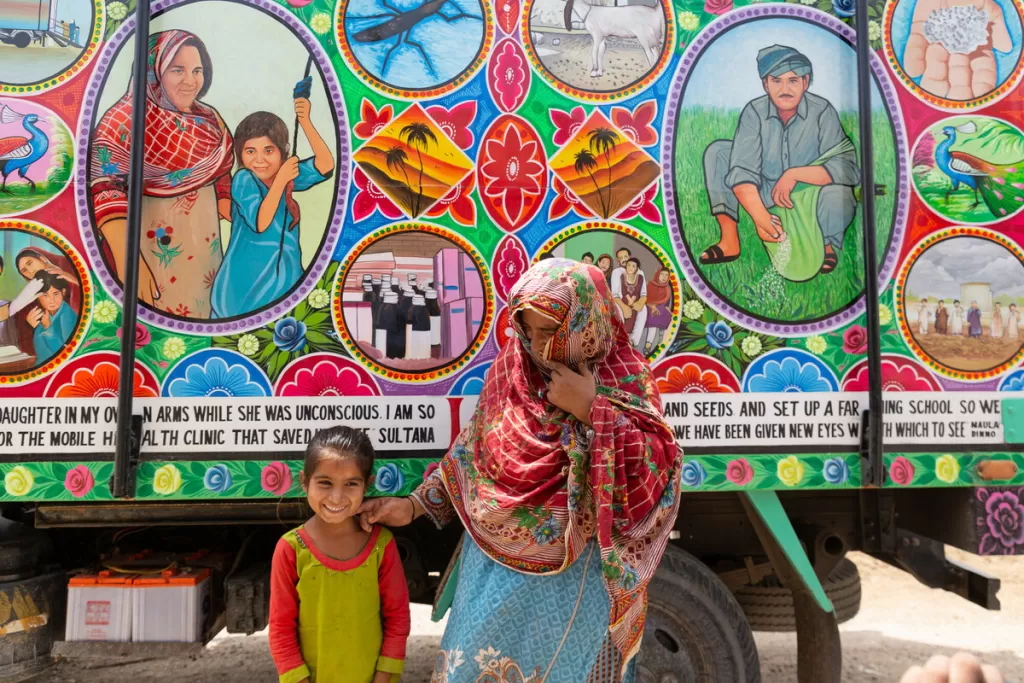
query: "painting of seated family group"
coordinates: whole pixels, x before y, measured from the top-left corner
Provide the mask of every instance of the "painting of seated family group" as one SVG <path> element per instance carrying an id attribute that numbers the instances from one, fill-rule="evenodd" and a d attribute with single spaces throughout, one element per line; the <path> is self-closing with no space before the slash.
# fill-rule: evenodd
<path id="1" fill-rule="evenodd" d="M 735 308 L 759 319 L 783 323 L 804 323 L 823 319 L 853 305 L 864 291 L 862 204 L 860 183 L 839 187 L 854 208 L 834 251 L 838 261 L 832 270 L 815 268 L 801 279 L 793 279 L 779 256 L 785 251 L 762 241 L 749 214 L 740 207 L 738 213 L 739 254 L 736 259 L 704 264 L 701 257 L 722 238 L 711 201 L 708 152 L 730 144 L 739 133 L 741 113 L 767 95 L 758 71 L 759 58 L 777 41 L 806 57 L 812 69 L 804 100 L 816 95 L 820 107 L 831 105 L 854 152 L 859 170 L 861 147 L 857 109 L 857 81 L 855 51 L 849 42 L 826 28 L 797 19 L 773 18 L 742 22 L 720 33 L 699 55 L 686 80 L 677 118 L 673 154 L 677 204 L 686 251 L 706 284 Z M 873 78 L 872 134 L 875 165 L 875 217 L 879 264 L 883 262 L 893 234 L 900 181 L 896 142 L 886 102 Z M 721 160 L 723 179 L 739 162 L 727 150 Z M 761 196 L 770 196 L 772 180 L 762 178 Z M 801 234 L 782 217 L 787 237 Z M 766 203 L 766 209 L 776 215 L 779 208 Z M 812 207 L 807 223 L 816 223 Z M 819 263 L 828 252 L 817 254 Z M 727 81 L 731 88 L 717 87 Z M 795 255 L 801 245 L 791 246 Z M 781 159 L 784 171 L 789 166 Z"/>
<path id="2" fill-rule="evenodd" d="M 155 14 L 151 25 L 150 60 L 161 59 L 175 47 L 175 65 L 147 89 L 150 109 L 168 131 L 165 137 L 154 133 L 154 121 L 147 120 L 150 138 L 147 161 L 160 176 L 146 183 L 159 189 L 161 196 L 147 196 L 144 201 L 141 255 L 155 282 L 152 293 L 140 289 L 140 300 L 160 313 L 182 319 L 236 319 L 269 308 L 300 286 L 313 263 L 320 257 L 326 234 L 337 208 L 338 113 L 309 47 L 286 24 L 254 6 L 218 0 L 202 0 Z M 122 269 L 105 228 L 109 220 L 123 216 L 116 203 L 118 180 L 127 177 L 127 158 L 116 137 L 103 132 L 115 129 L 119 110 L 129 98 L 134 38 L 122 44 L 105 78 L 92 125 L 89 167 L 93 226 L 104 249 L 103 265 L 120 282 Z M 296 179 L 285 191 L 275 221 L 260 234 L 241 234 L 239 226 L 256 219 L 255 211 L 246 213 L 244 206 L 258 206 L 278 177 L 243 158 L 248 149 L 275 146 L 283 174 L 290 156 L 299 161 Z M 308 112 L 308 123 L 296 125 L 302 107 Z M 275 46 L 273 60 L 264 58 L 267 44 Z M 175 146 L 176 130 L 189 144 Z M 190 105 L 192 115 L 183 118 L 179 112 Z M 232 248 L 239 235 L 246 240 Z"/>

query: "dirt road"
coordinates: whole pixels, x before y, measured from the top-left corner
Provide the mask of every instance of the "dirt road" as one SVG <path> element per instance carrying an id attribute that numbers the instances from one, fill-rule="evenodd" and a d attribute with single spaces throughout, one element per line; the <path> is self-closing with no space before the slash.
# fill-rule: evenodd
<path id="1" fill-rule="evenodd" d="M 948 593 L 929 590 L 905 574 L 871 558 L 858 554 L 852 556 L 862 572 L 864 593 L 862 613 L 841 627 L 844 647 L 844 683 L 895 683 L 911 663 L 923 661 L 933 654 L 967 649 L 1000 666 L 1007 677 L 1017 683 L 1024 681 L 1024 558 L 979 558 L 952 551 L 950 555 L 1003 580 L 1001 592 L 1002 612 L 988 612 Z M 248 637 L 220 636 L 198 659 L 181 661 L 162 659 L 130 663 L 64 662 L 35 680 L 68 683 L 179 683 L 185 681 L 227 683 L 272 683 L 276 680 L 265 634 Z M 427 683 L 442 629 L 429 621 L 428 610 L 416 607 L 413 614 L 413 634 L 404 683 Z M 788 634 L 761 634 L 757 634 L 764 683 L 795 683 L 795 636 Z"/>

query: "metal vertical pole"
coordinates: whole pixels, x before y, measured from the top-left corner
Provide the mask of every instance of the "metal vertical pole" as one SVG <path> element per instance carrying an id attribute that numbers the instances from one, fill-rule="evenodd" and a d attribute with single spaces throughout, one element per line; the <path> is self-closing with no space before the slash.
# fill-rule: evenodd
<path id="1" fill-rule="evenodd" d="M 137 320 L 141 217 L 143 196 L 147 70 L 148 62 L 150 0 L 137 0 L 135 12 L 135 50 L 132 77 L 132 108 L 128 197 L 123 283 L 122 334 L 114 474 L 112 484 L 112 493 L 115 498 L 128 496 L 128 478 L 130 459 L 133 452 L 137 452 L 139 435 L 134 433 L 132 421 L 135 354 L 135 331 Z"/>
<path id="2" fill-rule="evenodd" d="M 883 415 L 878 282 L 877 246 L 875 220 L 875 195 L 872 123 L 872 78 L 868 24 L 868 0 L 856 0 L 856 48 L 858 83 L 859 132 L 861 151 L 861 190 L 863 237 L 863 257 L 865 269 L 865 296 L 868 345 L 869 395 L 868 410 L 863 420 L 862 459 L 862 484 L 880 486 L 884 480 L 883 447 Z"/>

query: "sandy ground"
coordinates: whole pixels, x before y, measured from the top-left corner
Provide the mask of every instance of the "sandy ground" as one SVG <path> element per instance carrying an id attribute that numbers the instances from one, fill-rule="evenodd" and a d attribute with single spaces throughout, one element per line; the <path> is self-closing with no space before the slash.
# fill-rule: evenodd
<path id="1" fill-rule="evenodd" d="M 864 592 L 862 611 L 856 618 L 841 627 L 844 650 L 844 683 L 896 682 L 910 664 L 923 661 L 933 654 L 968 650 L 999 666 L 1010 681 L 1024 682 L 1024 558 L 980 558 L 951 550 L 950 556 L 1004 580 L 1001 589 L 1002 612 L 988 612 L 951 594 L 925 588 L 908 575 L 874 559 L 858 554 L 851 556 L 861 569 Z M 272 683 L 276 680 L 264 633 L 246 638 L 222 634 L 195 660 L 160 659 L 130 663 L 106 662 L 100 665 L 66 661 L 34 680 L 64 683 L 166 683 L 186 681 L 229 683 Z M 416 606 L 413 612 L 413 634 L 404 683 L 427 683 L 443 627 L 430 622 L 427 608 Z M 764 683 L 795 683 L 796 635 L 756 633 Z"/>
<path id="2" fill-rule="evenodd" d="M 47 47 L 40 47 L 37 43 L 24 48 L 18 48 L 8 45 L 0 45 L 0 81 L 14 84 L 30 83 L 57 75 L 73 63 L 82 52 L 82 48 L 73 47 L 61 48 L 51 39 L 47 39 Z"/>
<path id="3" fill-rule="evenodd" d="M 542 63 L 555 77 L 577 88 L 600 92 L 623 88 L 643 78 L 652 68 L 635 39 L 608 39 L 608 45 L 604 60 L 604 74 L 599 77 L 591 77 L 593 40 L 583 31 L 582 36 L 557 33 L 535 32 L 536 36 L 543 36 L 540 41 L 534 40 L 534 47 Z"/>

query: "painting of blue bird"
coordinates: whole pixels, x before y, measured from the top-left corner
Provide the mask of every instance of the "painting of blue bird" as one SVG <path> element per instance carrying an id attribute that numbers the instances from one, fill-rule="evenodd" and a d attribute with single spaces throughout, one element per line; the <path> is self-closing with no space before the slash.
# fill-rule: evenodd
<path id="1" fill-rule="evenodd" d="M 20 114 L 4 104 L 0 109 L 0 124 L 5 125 L 21 121 L 21 126 L 29 136 L 9 136 L 0 138 L 0 192 L 9 193 L 7 186 L 9 178 L 15 174 L 28 183 L 30 193 L 36 192 L 36 184 L 28 175 L 29 169 L 46 155 L 49 145 L 49 136 L 39 127 L 42 123 L 37 114 Z"/>

